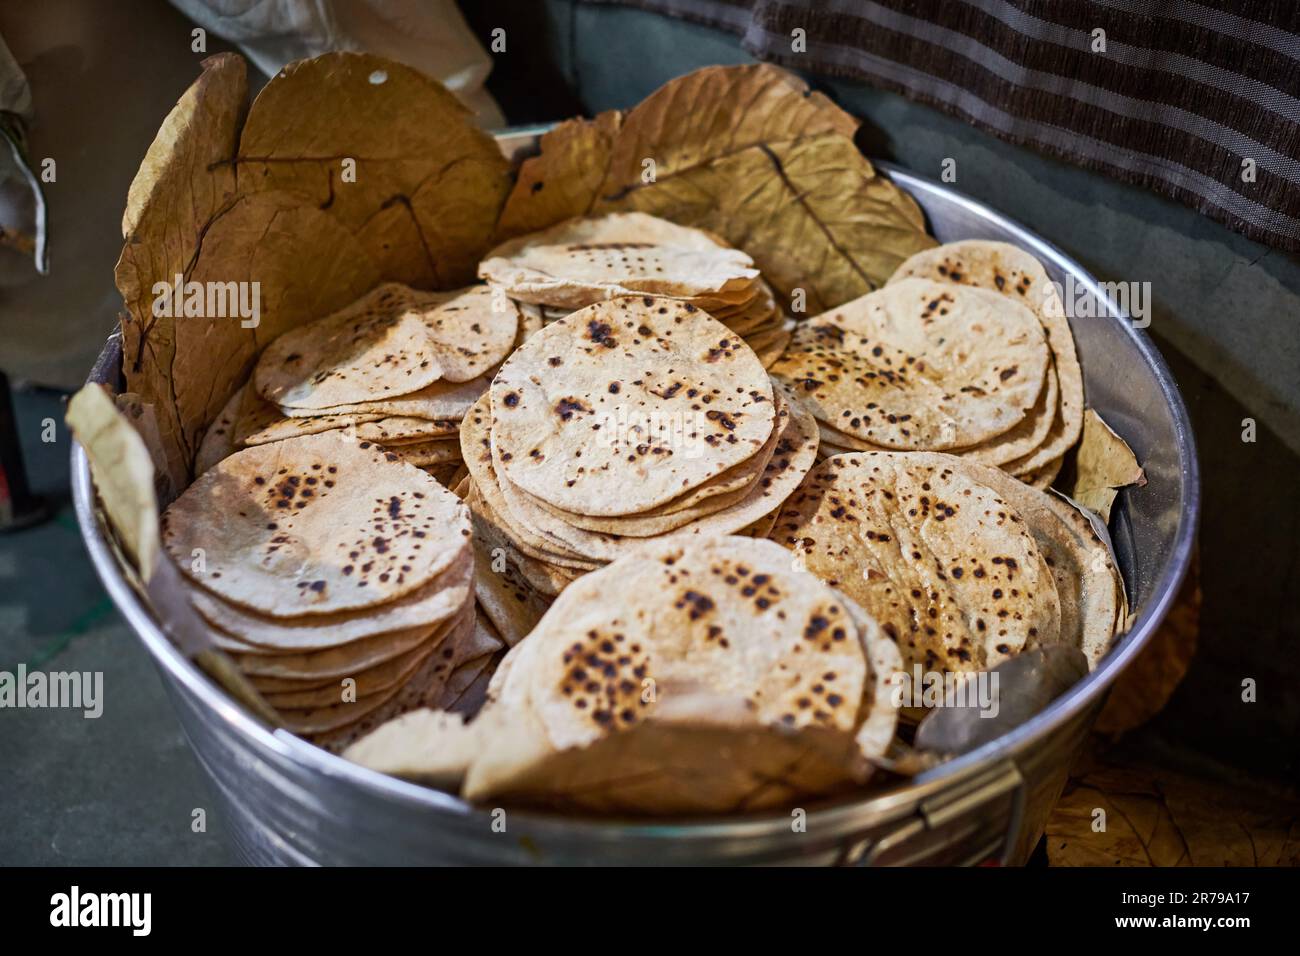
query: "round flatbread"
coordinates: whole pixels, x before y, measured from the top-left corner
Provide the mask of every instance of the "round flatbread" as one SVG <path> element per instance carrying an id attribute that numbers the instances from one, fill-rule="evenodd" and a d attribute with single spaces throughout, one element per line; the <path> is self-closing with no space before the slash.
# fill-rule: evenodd
<path id="1" fill-rule="evenodd" d="M 778 386 L 774 391 L 775 420 L 772 435 L 756 455 L 672 501 L 634 516 L 623 516 L 607 518 L 569 513 L 516 488 L 515 493 L 527 499 L 530 504 L 553 514 L 558 519 L 579 528 L 621 535 L 650 536 L 660 534 L 668 527 L 677 527 L 733 504 L 748 494 L 775 454 L 777 443 L 787 429 L 791 412 L 785 390 Z M 639 527 L 648 529 L 640 534 L 635 529 Z M 671 521 L 668 525 L 659 524 L 664 520 Z"/>
<path id="2" fill-rule="evenodd" d="M 426 419 L 400 416 L 379 419 L 359 425 L 354 432 L 359 440 L 367 440 L 386 445 L 397 441 L 422 441 L 457 436 L 460 428 L 460 419 Z"/>
<path id="3" fill-rule="evenodd" d="M 267 702 L 277 709 L 305 709 L 325 707 L 344 702 L 345 692 L 358 700 L 368 699 L 404 684 L 432 651 L 428 646 L 421 646 L 389 660 L 326 682 L 320 686 L 306 687 L 286 687 L 281 689 L 261 691 Z M 352 680 L 351 684 L 344 686 L 343 680 Z"/>
<path id="4" fill-rule="evenodd" d="M 581 579 L 560 597 L 529 636 L 506 657 L 489 687 L 478 748 L 471 748 L 463 789 L 469 800 L 505 795 L 591 809 L 639 812 L 697 812 L 773 805 L 797 795 L 832 791 L 865 776 L 858 745 L 883 746 L 891 739 L 897 716 L 873 670 L 871 642 L 889 644 L 867 620 L 869 635 L 859 631 L 859 617 L 837 593 L 797 574 L 780 548 L 747 538 L 715 538 L 693 542 L 665 542 Z M 628 596 L 617 603 L 607 599 L 611 587 Z M 683 789 L 680 773 L 693 784 Z"/>
<path id="5" fill-rule="evenodd" d="M 292 653 L 267 653 L 245 647 L 215 631 L 215 643 L 229 654 L 242 671 L 254 679 L 305 682 L 331 681 L 354 674 L 361 669 L 375 666 L 417 649 L 423 650 L 437 642 L 455 626 L 459 616 L 432 626 L 426 625 L 385 634 L 367 637 L 347 645 Z"/>
<path id="6" fill-rule="evenodd" d="M 249 388 L 247 384 L 240 388 L 232 395 L 214 421 L 210 424 L 205 432 L 194 461 L 194 474 L 200 475 L 234 452 L 237 448 L 235 433 L 240 407 Z"/>
<path id="7" fill-rule="evenodd" d="M 452 631 L 425 658 L 423 663 L 403 684 L 349 703 L 340 703 L 324 707 L 279 709 L 278 713 L 288 730 L 296 734 L 312 737 L 318 745 L 345 746 L 362 733 L 408 709 L 435 702 L 456 664 L 458 649 L 473 633 L 475 618 L 472 609 L 463 615 Z M 345 728 L 353 728 L 355 732 L 337 737 Z"/>
<path id="8" fill-rule="evenodd" d="M 249 383 L 241 390 L 243 398 L 239 409 L 235 431 L 236 444 L 240 447 L 271 443 L 289 438 L 347 428 L 378 420 L 382 416 L 375 414 L 322 414 L 312 417 L 288 417 L 281 409 L 262 398 Z"/>
<path id="9" fill-rule="evenodd" d="M 693 306 L 669 299 L 643 296 L 592 305 L 555 322 L 528 340 L 502 365 L 490 390 L 493 463 L 513 484 L 565 511 L 604 516 L 637 514 L 681 496 L 759 452 L 775 426 L 771 383 L 757 357 L 735 334 Z M 658 422 L 649 441 L 628 420 Z"/>
<path id="10" fill-rule="evenodd" d="M 798 398 L 811 407 L 817 418 L 846 433 L 875 444 L 899 450 L 937 450 L 975 446 L 1010 431 L 1031 412 L 1043 387 L 1050 354 L 1041 327 L 1033 312 L 989 291 L 911 278 L 895 283 L 799 325 L 772 373 L 792 385 Z"/>
<path id="11" fill-rule="evenodd" d="M 345 441 L 333 431 L 246 449 L 230 456 L 199 478 L 168 509 L 162 518 L 163 544 L 182 571 L 196 583 L 231 602 L 275 618 L 328 613 L 378 605 L 411 593 L 450 565 L 459 556 L 470 533 L 468 513 L 462 502 L 419 469 L 387 458 L 383 450 L 369 443 Z"/>
<path id="12" fill-rule="evenodd" d="M 287 417 L 308 418 L 360 414 L 364 415 L 375 414 L 377 418 L 400 417 L 420 418 L 433 421 L 461 418 L 477 398 L 486 391 L 489 383 L 486 378 L 479 377 L 463 383 L 439 381 L 417 391 L 391 398 L 320 409 L 285 407 L 281 409 Z"/>
<path id="13" fill-rule="evenodd" d="M 253 376 L 257 393 L 278 406 L 320 409 L 380 400 L 415 392 L 438 381 L 464 382 L 483 374 L 502 360 L 515 341 L 519 318 L 518 308 L 506 296 L 494 294 L 484 285 L 447 292 L 421 292 L 393 282 L 378 287 L 350 306 L 323 319 L 286 332 L 265 349 Z"/>
<path id="14" fill-rule="evenodd" d="M 589 532 L 554 522 L 546 523 L 545 517 L 528 508 L 526 503 L 513 514 L 526 526 L 545 535 L 547 539 L 584 556 L 606 560 L 613 560 L 640 546 L 646 538 L 666 536 L 699 538 L 735 534 L 763 516 L 775 510 L 794 492 L 814 463 L 817 445 L 816 435 L 811 418 L 805 410 L 791 408 L 788 424 L 778 439 L 774 453 L 760 477 L 740 499 L 716 511 L 702 514 L 685 524 L 679 524 L 674 514 L 635 525 L 636 535 L 618 536 Z M 518 503 L 507 488 L 502 490 L 507 504 L 513 507 Z"/>
<path id="15" fill-rule="evenodd" d="M 1011 506 L 1028 527 L 1055 582 L 1061 613 L 1058 640 L 1081 649 L 1093 668 L 1108 645 L 1113 634 L 1117 603 L 1114 585 L 1117 574 L 1109 549 L 1100 541 L 1087 518 L 1056 495 L 1044 493 L 998 469 L 967 462 L 963 467 L 968 476 L 991 488 Z M 942 455 L 919 455 L 919 459 L 937 467 L 954 467 Z"/>
<path id="16" fill-rule="evenodd" d="M 617 296 L 644 293 L 680 297 L 705 297 L 698 305 L 747 302 L 754 297 L 759 274 L 748 255 L 726 246 L 707 233 L 641 213 L 618 213 L 609 215 L 568 220 L 546 230 L 507 241 L 490 252 L 479 266 L 479 277 L 505 289 L 511 297 L 525 302 L 576 309 Z"/>
<path id="17" fill-rule="evenodd" d="M 997 466 L 1002 465 L 1036 449 L 1046 439 L 1057 416 L 1059 390 L 1056 376 L 1049 362 L 1043 387 L 1034 406 L 1026 417 L 1011 429 L 986 443 L 973 448 L 955 449 L 950 452 L 975 462 Z"/>
<path id="18" fill-rule="evenodd" d="M 405 596 L 376 607 L 333 614 L 314 614 L 296 618 L 276 618 L 256 613 L 226 600 L 200 587 L 189 585 L 189 598 L 199 614 L 218 631 L 231 636 L 239 642 L 237 649 L 244 653 L 306 652 L 348 644 L 376 635 L 436 624 L 455 614 L 470 596 L 472 562 L 468 545 L 463 555 L 423 586 Z"/>
<path id="19" fill-rule="evenodd" d="M 968 671 L 988 669 L 1037 642 L 1048 643 L 1059 638 L 1061 611 L 1055 584 L 1026 521 L 994 489 L 971 478 L 966 463 L 952 456 L 867 452 L 833 456 L 815 467 L 782 510 L 771 537 L 795 551 L 814 575 L 841 589 L 874 617 L 899 647 L 906 667 L 919 664 L 927 671 Z"/>
<path id="20" fill-rule="evenodd" d="M 437 363 L 423 323 L 407 309 L 407 298 L 403 287 L 388 283 L 334 314 L 286 332 L 270 344 L 260 356 L 253 378 L 256 392 L 278 406 L 318 408 L 368 401 L 415 391 L 442 378 L 442 371 Z"/>
<path id="21" fill-rule="evenodd" d="M 946 244 L 920 252 L 906 260 L 889 280 L 889 284 L 916 277 L 974 286 L 994 291 L 1024 304 L 1033 310 L 1043 325 L 1059 382 L 1058 408 L 1050 431 L 1038 448 L 1015 463 L 1014 471 L 1035 469 L 1060 456 L 1077 442 L 1081 432 L 1084 409 L 1083 377 L 1070 327 L 1057 289 L 1039 260 L 1029 253 L 1011 244 L 985 240 L 967 240 Z"/>
<path id="22" fill-rule="evenodd" d="M 462 459 L 459 442 L 453 437 L 424 441 L 383 445 L 388 455 L 395 456 L 397 460 L 421 467 L 457 463 Z"/>

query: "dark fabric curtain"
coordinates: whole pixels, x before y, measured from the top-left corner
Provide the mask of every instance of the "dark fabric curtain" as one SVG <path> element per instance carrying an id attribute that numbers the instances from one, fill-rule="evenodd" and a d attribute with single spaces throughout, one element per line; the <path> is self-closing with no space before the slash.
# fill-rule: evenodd
<path id="1" fill-rule="evenodd" d="M 601 0 L 679 17 L 736 33 L 749 53 L 794 69 L 857 79 L 940 108 L 998 136 L 1175 198 L 1257 241 L 1294 252 L 1300 248 L 1300 4 L 1293 0 L 1209 4 L 1177 0 Z"/>

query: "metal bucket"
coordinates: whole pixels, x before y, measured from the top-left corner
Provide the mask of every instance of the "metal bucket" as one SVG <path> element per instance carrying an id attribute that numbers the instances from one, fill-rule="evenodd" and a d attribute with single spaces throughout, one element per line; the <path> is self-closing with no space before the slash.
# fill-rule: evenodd
<path id="1" fill-rule="evenodd" d="M 595 820 L 511 811 L 504 818 L 452 796 L 357 767 L 282 731 L 270 731 L 236 704 L 173 647 L 124 579 L 106 543 L 83 450 L 73 446 L 72 479 L 77 518 L 92 560 L 113 601 L 153 655 L 195 753 L 216 786 L 238 849 L 249 862 L 263 864 L 902 864 L 1023 863 L 1032 850 L 1111 684 L 1150 638 L 1172 602 L 1189 563 L 1199 505 L 1199 480 L 1193 437 L 1181 398 L 1165 364 L 1147 336 L 1135 328 L 1078 263 L 1021 226 L 946 187 L 883 163 L 879 166 L 916 198 L 940 241 L 977 238 L 1011 241 L 1036 255 L 1058 283 L 1073 277 L 1075 289 L 1095 299 L 1097 319 L 1072 319 L 1088 400 L 1132 446 L 1149 479 L 1147 486 L 1122 491 L 1111 522 L 1115 548 L 1137 616 L 1133 627 L 1096 670 L 1017 730 L 890 791 L 808 806 L 803 828 L 793 827 L 789 812 L 720 820 L 659 822 Z M 120 339 L 112 336 L 89 378 L 117 388 L 121 365 Z M 537 129 L 500 137 L 507 156 L 536 147 Z"/>

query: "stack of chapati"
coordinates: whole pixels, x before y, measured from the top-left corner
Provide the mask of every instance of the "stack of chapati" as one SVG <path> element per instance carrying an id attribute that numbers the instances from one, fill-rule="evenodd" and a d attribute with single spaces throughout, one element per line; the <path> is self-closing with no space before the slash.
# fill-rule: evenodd
<path id="1" fill-rule="evenodd" d="M 1083 514 L 1058 495 L 1037 490 L 996 469 L 954 456 L 935 453 L 842 453 L 818 463 L 781 511 L 770 537 L 799 554 L 807 569 L 860 604 L 897 643 L 908 670 L 918 665 L 926 672 L 970 672 L 984 670 L 1035 646 L 1063 642 L 1079 648 L 1094 667 L 1124 624 L 1123 584 L 1108 548 Z"/>
<path id="2" fill-rule="evenodd" d="M 1083 413 L 1082 378 L 1069 328 L 1054 287 L 1037 259 L 1007 244 L 974 241 L 951 244 L 922 252 L 907 260 L 885 287 L 806 322 L 798 328 L 783 357 L 773 366 L 773 374 L 788 382 L 820 422 L 824 456 L 850 450 L 941 451 L 1004 470 L 1037 487 L 1047 487 L 1058 473 L 1064 453 L 1077 441 Z"/>
<path id="3" fill-rule="evenodd" d="M 868 615 L 840 593 L 793 569 L 787 553 L 768 541 L 724 537 L 660 542 L 581 579 L 561 595 L 527 640 L 510 651 L 491 682 L 487 705 L 472 723 L 425 709 L 397 719 L 348 749 L 347 758 L 382 771 L 458 789 L 468 798 L 617 813 L 698 813 L 755 810 L 834 792 L 862 782 L 893 737 L 897 716 L 886 684 L 900 665 L 897 649 Z"/>
<path id="4" fill-rule="evenodd" d="M 528 340 L 503 364 L 490 389 L 465 418 L 460 441 L 471 480 L 466 498 L 474 514 L 476 542 L 485 554 L 484 565 L 504 555 L 531 587 L 542 595 L 556 595 L 576 578 L 624 555 L 651 539 L 669 535 L 711 536 L 735 534 L 774 517 L 777 508 L 798 485 L 815 460 L 818 435 L 812 417 L 789 400 L 741 338 L 695 306 L 680 300 L 646 295 L 599 302 L 558 319 Z"/>
<path id="5" fill-rule="evenodd" d="M 344 431 L 357 442 L 379 444 L 397 459 L 424 468 L 449 487 L 459 480 L 458 424 L 474 400 L 485 391 L 491 374 L 527 330 L 518 305 L 481 285 L 450 292 L 422 292 L 392 283 L 381 285 L 345 309 L 282 335 L 263 351 L 249 383 L 232 397 L 205 436 L 195 464 L 199 474 L 237 448 L 267 444 L 302 435 Z"/>
<path id="6" fill-rule="evenodd" d="M 227 651 L 292 731 L 336 750 L 376 725 L 412 707 L 451 704 L 464 693 L 501 643 L 485 626 L 476 626 L 470 522 L 466 506 L 427 474 L 372 445 L 350 441 L 336 430 L 249 447 L 230 455 L 199 477 L 166 511 L 162 519 L 163 546 L 187 578 L 189 599 L 212 630 L 213 642 Z"/>
<path id="7" fill-rule="evenodd" d="M 619 213 L 572 219 L 545 230 L 510 240 L 490 252 L 479 267 L 479 276 L 518 302 L 538 305 L 549 322 L 576 310 L 618 296 L 646 293 L 676 298 L 708 313 L 744 339 L 766 365 L 777 359 L 789 338 L 788 323 L 769 286 L 761 278 L 751 258 L 706 231 L 679 225 L 644 213 Z"/>

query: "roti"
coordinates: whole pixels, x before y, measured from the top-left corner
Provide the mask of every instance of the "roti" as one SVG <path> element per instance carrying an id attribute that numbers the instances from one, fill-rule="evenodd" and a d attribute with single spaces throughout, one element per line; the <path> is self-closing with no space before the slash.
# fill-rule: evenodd
<path id="1" fill-rule="evenodd" d="M 437 624 L 454 614 L 469 599 L 472 567 L 467 543 L 463 553 L 447 568 L 421 587 L 405 596 L 379 606 L 331 614 L 311 614 L 296 618 L 275 618 L 240 607 L 198 586 L 190 585 L 188 596 L 198 613 L 215 628 L 237 639 L 236 649 L 246 653 L 254 653 L 261 649 L 268 653 L 306 651 L 344 645 L 375 635 Z"/>
<path id="2" fill-rule="evenodd" d="M 442 373 L 422 320 L 406 308 L 407 300 L 401 287 L 388 283 L 334 314 L 285 332 L 263 351 L 252 378 L 257 392 L 275 405 L 317 408 L 367 401 L 417 390 L 441 379 Z"/>
<path id="3" fill-rule="evenodd" d="M 800 555 L 808 570 L 858 602 L 899 646 L 906 668 L 919 664 L 927 671 L 971 671 L 987 669 L 1035 644 L 1059 639 L 1061 610 L 1054 580 L 1024 519 L 994 489 L 971 478 L 966 463 L 952 456 L 867 452 L 833 456 L 817 466 L 782 510 L 771 536 Z"/>
<path id="4" fill-rule="evenodd" d="M 1043 325 L 1059 382 L 1058 406 L 1049 435 L 1036 450 L 1017 461 L 1010 471 L 1026 471 L 1035 469 L 1060 456 L 1078 441 L 1082 426 L 1084 407 L 1083 377 L 1070 327 L 1057 289 L 1039 260 L 1029 253 L 1011 244 L 985 240 L 968 240 L 946 244 L 915 254 L 900 266 L 888 283 L 916 277 L 974 286 L 994 291 L 1024 304 L 1033 310 Z"/>
<path id="5" fill-rule="evenodd" d="M 552 513 L 558 518 L 578 528 L 622 535 L 645 536 L 660 534 L 666 530 L 718 511 L 745 498 L 752 490 L 754 482 L 764 475 L 781 437 L 788 429 L 791 412 L 788 391 L 778 385 L 773 389 L 774 403 L 774 427 L 768 440 L 757 454 L 677 498 L 636 515 L 605 518 L 567 512 L 515 488 L 515 492 L 534 505 Z M 644 528 L 648 530 L 638 531 L 633 528 Z"/>
<path id="6" fill-rule="evenodd" d="M 525 302 L 576 309 L 619 296 L 645 293 L 686 298 L 704 297 L 697 305 L 743 303 L 752 298 L 759 274 L 748 255 L 728 247 L 709 234 L 642 213 L 617 213 L 603 216 L 572 219 L 545 230 L 507 241 L 489 253 L 479 267 L 479 277 L 506 290 L 512 298 Z"/>
<path id="7" fill-rule="evenodd" d="M 486 378 L 477 378 L 464 383 L 436 382 L 422 389 L 392 398 L 337 406 L 325 409 L 314 409 L 286 407 L 282 409 L 288 417 L 312 418 L 324 415 L 375 414 L 380 418 L 395 417 L 411 417 L 429 420 L 461 419 L 474 401 L 489 387 Z"/>
<path id="8" fill-rule="evenodd" d="M 763 752 L 789 755 L 792 740 L 805 759 L 835 753 L 839 784 L 864 771 L 860 765 L 850 774 L 845 744 L 858 729 L 861 709 L 892 718 L 894 709 L 875 695 L 867 648 L 847 605 L 831 589 L 803 581 L 777 547 L 750 539 L 716 538 L 695 542 L 667 542 L 574 582 L 498 672 L 492 706 L 511 715 L 509 725 L 520 729 L 507 746 L 487 750 L 470 766 L 463 791 L 470 800 L 503 793 L 546 796 L 548 800 L 642 811 L 718 810 L 724 800 L 758 807 L 789 792 L 770 793 L 751 771 Z M 655 765 L 692 768 L 693 787 L 628 785 Z M 781 778 L 796 791 L 828 785 L 792 771 Z M 695 750 L 703 741 L 727 743 L 728 761 Z M 798 735 L 826 733 L 818 748 Z M 607 600 L 611 586 L 627 596 L 618 603 Z M 749 733 L 767 741 L 767 748 L 756 746 Z"/>
<path id="9" fill-rule="evenodd" d="M 1044 493 L 998 469 L 967 462 L 964 467 L 966 474 L 991 488 L 1012 506 L 1028 527 L 1055 582 L 1061 610 L 1058 640 L 1082 649 L 1093 668 L 1112 639 L 1117 605 L 1115 582 L 1118 574 L 1109 550 L 1099 539 L 1085 517 L 1057 496 Z M 940 455 L 917 455 L 937 467 L 954 467 Z"/>
<path id="10" fill-rule="evenodd" d="M 199 476 L 236 450 L 235 430 L 240 408 L 244 395 L 248 388 L 247 384 L 242 386 L 232 395 L 216 418 L 208 427 L 202 439 L 194 461 L 194 473 Z"/>
<path id="11" fill-rule="evenodd" d="M 811 418 L 804 410 L 792 410 L 788 426 L 779 439 L 774 454 L 761 476 L 738 501 L 714 512 L 704 514 L 685 524 L 670 521 L 657 525 L 642 525 L 635 528 L 642 534 L 616 537 L 588 532 L 552 523 L 544 527 L 565 545 L 586 556 L 612 561 L 633 549 L 639 548 L 647 538 L 665 536 L 701 538 L 735 534 L 765 515 L 777 509 L 797 488 L 814 463 L 817 444 Z"/>
<path id="12" fill-rule="evenodd" d="M 248 653 L 229 641 L 217 641 L 249 677 L 306 682 L 315 682 L 340 679 L 418 649 L 427 649 L 442 642 L 453 630 L 461 617 L 457 616 L 433 626 L 426 625 L 386 634 L 368 637 L 349 645 L 294 653 Z"/>
<path id="13" fill-rule="evenodd" d="M 1040 323 L 1029 309 L 1011 303 L 994 292 L 919 279 L 902 280 L 797 326 L 782 358 L 773 366 L 773 374 L 791 384 L 800 400 L 810 405 L 817 418 L 848 434 L 880 446 L 901 450 L 939 450 L 973 446 L 1010 431 L 1033 409 L 1044 382 L 1049 354 Z"/>
<path id="14" fill-rule="evenodd" d="M 715 538 L 692 542 L 662 542 L 581 579 L 558 600 L 531 635 L 508 653 L 489 682 L 485 707 L 472 724 L 429 712 L 410 714 L 377 730 L 348 750 L 347 758 L 386 772 L 460 788 L 467 798 L 630 813 L 732 812 L 775 805 L 860 784 L 871 770 L 863 758 L 879 755 L 892 739 L 898 716 L 886 689 L 899 660 L 896 648 L 853 602 L 792 569 L 787 553 L 770 542 L 741 538 Z M 614 587 L 628 598 L 614 603 L 607 598 Z"/>
<path id="15" fill-rule="evenodd" d="M 733 332 L 687 303 L 647 296 L 599 303 L 573 313 L 531 337 L 502 365 L 490 390 L 493 463 L 513 484 L 565 511 L 602 516 L 636 514 L 672 500 L 759 452 L 775 424 L 771 382 L 754 353 Z M 619 420 L 654 418 L 662 427 L 648 439 Z"/>
<path id="16" fill-rule="evenodd" d="M 515 341 L 519 310 L 503 296 L 494 297 L 485 285 L 443 293 L 420 292 L 396 283 L 386 283 L 345 308 L 325 318 L 288 331 L 269 345 L 258 361 L 253 379 L 257 393 L 279 406 L 318 409 L 375 401 L 415 392 L 438 381 L 463 382 L 478 377 L 500 362 Z"/>
<path id="17" fill-rule="evenodd" d="M 459 443 L 454 436 L 435 440 L 387 444 L 383 446 L 388 457 L 395 456 L 396 460 L 421 467 L 459 463 L 461 455 Z"/>
<path id="18" fill-rule="evenodd" d="M 357 438 L 387 445 L 397 441 L 421 441 L 444 437 L 454 437 L 458 435 L 461 419 L 426 419 L 413 417 L 397 416 L 399 417 L 380 418 L 358 425 L 355 432 Z"/>
<path id="19" fill-rule="evenodd" d="M 330 613 L 382 604 L 413 592 L 452 564 L 470 534 L 468 514 L 463 504 L 419 469 L 388 459 L 382 450 L 367 443 L 348 442 L 329 432 L 247 449 L 233 454 L 198 479 L 168 509 L 162 518 L 164 546 L 183 572 L 197 584 L 232 603 L 275 618 Z"/>

